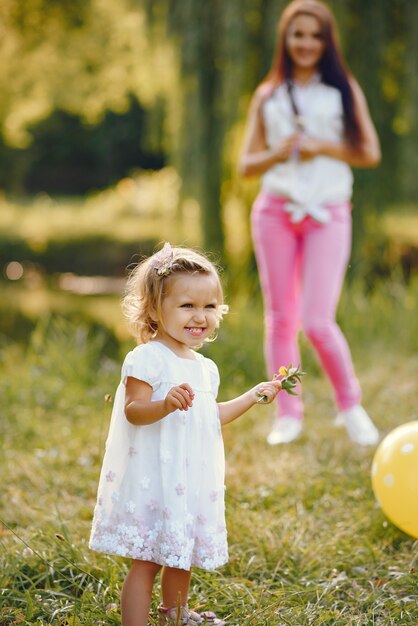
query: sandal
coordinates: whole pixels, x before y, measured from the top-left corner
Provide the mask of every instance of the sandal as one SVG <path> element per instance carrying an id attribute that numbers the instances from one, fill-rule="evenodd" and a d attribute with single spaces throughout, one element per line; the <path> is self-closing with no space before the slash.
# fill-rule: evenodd
<path id="1" fill-rule="evenodd" d="M 178 610 L 177 607 L 169 609 L 161 606 L 158 607 L 159 621 L 159 626 L 181 626 L 185 625 L 189 626 L 193 626 L 204 623 L 203 618 L 197 613 L 185 607 L 180 607 L 180 616 L 178 616 Z"/>
<path id="2" fill-rule="evenodd" d="M 161 606 L 158 607 L 159 621 L 159 626 L 184 626 L 182 625 L 193 626 L 199 624 L 210 626 L 210 625 L 217 626 L 225 626 L 226 622 L 216 617 L 215 613 L 211 611 L 205 611 L 200 614 L 190 610 L 187 606 L 180 609 L 181 613 L 178 619 L 178 611 L 177 607 L 168 609 Z"/>

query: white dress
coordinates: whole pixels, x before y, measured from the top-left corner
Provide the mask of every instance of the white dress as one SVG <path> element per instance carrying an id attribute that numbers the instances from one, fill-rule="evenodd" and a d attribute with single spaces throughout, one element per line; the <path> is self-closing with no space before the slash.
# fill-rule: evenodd
<path id="1" fill-rule="evenodd" d="M 181 358 L 159 341 L 152 341 L 137 347 L 127 355 L 122 367 L 122 376 L 116 394 L 100 479 L 89 547 L 96 551 L 138 559 L 187 570 L 194 566 L 210 570 L 219 567 L 228 560 L 224 497 L 224 481 L 225 467 L 223 442 L 216 398 L 219 385 L 219 372 L 214 362 L 198 353 L 195 360 Z M 169 389 L 182 383 L 189 383 L 195 394 L 193 405 L 188 411 L 175 411 L 161 420 L 149 425 L 132 425 L 126 418 L 124 411 L 126 380 L 128 376 L 147 382 L 152 388 L 152 400 L 163 400 Z"/>

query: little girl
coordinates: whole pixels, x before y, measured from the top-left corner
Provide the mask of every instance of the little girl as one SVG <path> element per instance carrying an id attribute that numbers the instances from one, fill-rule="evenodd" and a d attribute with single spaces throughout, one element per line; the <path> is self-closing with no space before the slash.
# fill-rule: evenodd
<path id="1" fill-rule="evenodd" d="M 139 345 L 127 355 L 122 367 L 121 381 L 116 394 L 98 491 L 90 543 L 92 550 L 132 558 L 132 565 L 123 585 L 121 600 L 123 626 L 147 626 L 155 576 L 161 570 L 162 605 L 158 609 L 160 626 L 168 624 L 225 624 L 211 612 L 198 614 L 187 607 L 192 565 L 212 571 L 228 560 L 224 497 L 224 453 L 221 426 L 234 420 L 258 402 L 271 403 L 281 388 L 280 381 L 263 382 L 238 397 L 227 402 L 216 403 L 220 375 L 215 363 L 195 351 L 205 342 L 213 339 L 223 314 L 227 312 L 219 276 L 213 264 L 195 251 L 166 244 L 161 250 L 138 265 L 129 277 L 123 307 Z"/>

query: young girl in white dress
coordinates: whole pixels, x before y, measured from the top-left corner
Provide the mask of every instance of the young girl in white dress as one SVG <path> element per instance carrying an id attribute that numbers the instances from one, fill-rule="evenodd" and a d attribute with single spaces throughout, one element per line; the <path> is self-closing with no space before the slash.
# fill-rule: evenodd
<path id="1" fill-rule="evenodd" d="M 224 453 L 221 426 L 234 420 L 258 402 L 271 403 L 282 387 L 279 381 L 262 382 L 240 396 L 227 402 L 216 403 L 220 375 L 214 362 L 198 353 L 196 349 L 213 337 L 227 308 L 224 304 L 221 283 L 215 267 L 208 259 L 194 251 L 165 244 L 164 248 L 138 265 L 129 278 L 123 307 L 139 345 L 127 355 L 122 367 L 121 379 L 116 395 L 101 474 L 89 547 L 97 551 L 132 558 L 132 565 L 123 585 L 121 601 L 123 626 L 147 626 L 155 576 L 161 570 L 162 604 L 159 608 L 159 624 L 225 624 L 211 612 L 198 614 L 187 607 L 192 565 L 212 571 L 228 560 L 224 497 Z"/>

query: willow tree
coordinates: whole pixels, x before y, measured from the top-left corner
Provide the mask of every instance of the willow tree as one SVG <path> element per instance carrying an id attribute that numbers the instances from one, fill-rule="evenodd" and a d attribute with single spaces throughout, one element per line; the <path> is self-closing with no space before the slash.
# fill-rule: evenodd
<path id="1" fill-rule="evenodd" d="M 3 29 L 0 44 L 0 131 L 6 143 L 14 147 L 25 148 L 31 140 L 30 127 L 49 116 L 55 108 L 78 116 L 88 124 L 98 124 L 108 110 L 121 113 L 129 108 L 132 94 L 144 107 L 151 108 L 165 89 L 169 89 L 174 74 L 170 67 L 171 54 L 162 40 L 156 52 L 150 48 L 143 8 L 127 0 L 61 0 L 1 0 L 0 17 Z"/>
<path id="2" fill-rule="evenodd" d="M 268 19 L 274 6 L 276 14 L 282 4 L 268 0 L 212 0 L 208 3 L 197 0 L 143 0 L 152 33 L 155 24 L 165 24 L 167 36 L 172 43 L 177 65 L 179 91 L 177 129 L 171 148 L 173 161 L 180 174 L 183 198 L 191 197 L 197 200 L 200 208 L 203 240 L 206 248 L 222 253 L 224 246 L 224 218 L 222 211 L 222 185 L 228 180 L 230 165 L 229 158 L 228 133 L 233 125 L 242 117 L 241 97 L 252 88 L 268 67 L 264 64 L 266 45 L 272 39 L 262 34 L 272 24 Z"/>

